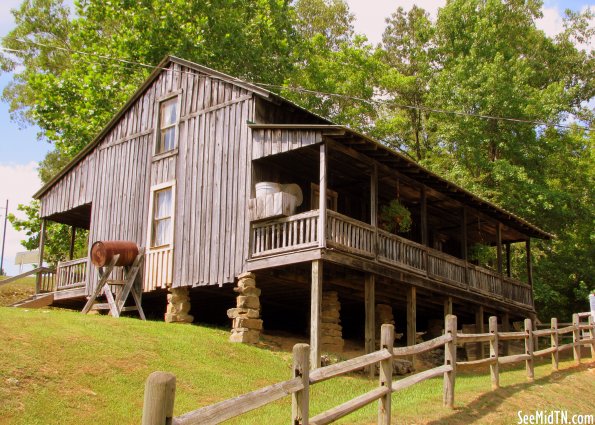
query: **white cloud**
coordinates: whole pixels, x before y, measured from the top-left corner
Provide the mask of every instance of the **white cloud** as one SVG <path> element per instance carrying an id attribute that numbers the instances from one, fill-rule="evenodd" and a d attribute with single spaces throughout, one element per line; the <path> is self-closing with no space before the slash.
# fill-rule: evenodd
<path id="1" fill-rule="evenodd" d="M 5 212 L 4 208 L 7 198 L 9 202 L 9 212 L 22 217 L 22 213 L 16 210 L 18 204 L 28 204 L 31 200 L 32 194 L 41 187 L 41 184 L 37 172 L 38 163 L 33 162 L 26 164 L 0 164 L 0 228 L 3 228 Z M 15 253 L 25 250 L 19 242 L 27 236 L 23 232 L 16 232 L 8 222 L 6 233 L 6 237 L 4 259 L 4 268 L 10 276 L 11 275 L 18 273 L 18 266 L 14 265 Z"/>
<path id="2" fill-rule="evenodd" d="M 552 7 L 543 7 L 542 11 L 543 17 L 537 20 L 536 25 L 539 29 L 543 30 L 548 36 L 553 37 L 563 31 L 563 17 L 558 8 Z"/>
<path id="3" fill-rule="evenodd" d="M 14 18 L 11 12 L 11 9 L 17 9 L 22 2 L 22 0 L 2 0 L 0 3 L 0 36 L 5 36 L 14 26 Z"/>
<path id="4" fill-rule="evenodd" d="M 384 20 L 388 17 L 400 6 L 407 10 L 411 9 L 414 4 L 424 9 L 430 13 L 432 20 L 436 18 L 438 9 L 446 4 L 445 0 L 367 0 L 346 0 L 352 13 L 356 16 L 355 28 L 356 32 L 365 34 L 373 44 L 381 42 L 383 32 L 386 25 Z"/>

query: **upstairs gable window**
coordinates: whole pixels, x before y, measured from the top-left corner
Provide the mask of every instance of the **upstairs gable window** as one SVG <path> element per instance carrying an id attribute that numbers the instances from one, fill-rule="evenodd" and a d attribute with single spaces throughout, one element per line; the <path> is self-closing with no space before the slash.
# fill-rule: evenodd
<path id="1" fill-rule="evenodd" d="M 178 118 L 178 97 L 173 97 L 160 103 L 159 110 L 159 131 L 155 154 L 158 154 L 170 151 L 177 147 L 176 137 Z"/>

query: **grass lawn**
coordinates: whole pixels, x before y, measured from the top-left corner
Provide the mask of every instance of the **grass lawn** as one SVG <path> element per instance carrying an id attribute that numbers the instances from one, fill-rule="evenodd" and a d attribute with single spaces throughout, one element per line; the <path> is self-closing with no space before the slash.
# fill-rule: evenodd
<path id="1" fill-rule="evenodd" d="M 16 302 L 27 298 L 35 293 L 35 277 L 26 277 L 0 287 L 0 306 L 8 306 Z M 1 281 L 7 278 L 3 276 L 0 276 L 0 281 Z"/>
<path id="2" fill-rule="evenodd" d="M 250 346 L 228 343 L 228 331 L 203 326 L 175 325 L 124 318 L 116 319 L 106 316 L 86 316 L 79 313 L 59 310 L 33 310 L 0 308 L 0 424 L 140 424 L 145 379 L 153 371 L 162 370 L 174 373 L 177 378 L 175 415 L 290 378 L 291 354 Z M 442 379 L 433 379 L 393 395 L 394 420 L 401 424 L 517 424 L 517 410 L 531 413 L 537 409 L 566 409 L 571 414 L 594 414 L 595 365 L 588 357 L 580 367 L 574 367 L 571 361 L 562 361 L 560 372 L 552 373 L 548 362 L 539 363 L 535 370 L 535 384 L 528 385 L 523 368 L 508 368 L 501 375 L 502 389 L 491 392 L 488 371 L 460 373 L 456 385 L 456 410 L 442 408 Z M 311 411 L 314 415 L 372 389 L 377 384 L 359 374 L 315 384 L 311 392 Z M 290 421 L 290 397 L 228 423 L 238 424 L 284 424 Z M 375 403 L 344 419 L 340 423 L 359 424 L 375 423 L 377 408 Z"/>

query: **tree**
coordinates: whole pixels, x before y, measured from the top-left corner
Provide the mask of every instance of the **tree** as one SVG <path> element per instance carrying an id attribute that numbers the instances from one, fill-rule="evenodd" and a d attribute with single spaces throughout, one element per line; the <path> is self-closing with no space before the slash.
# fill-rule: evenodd
<path id="1" fill-rule="evenodd" d="M 29 205 L 19 205 L 17 209 L 25 214 L 25 218 L 21 219 L 12 214 L 8 214 L 8 219 L 13 227 L 18 231 L 24 231 L 28 237 L 20 243 L 28 250 L 33 250 L 39 248 L 39 230 L 41 226 L 41 221 L 39 217 L 39 201 L 34 201 Z M 68 249 L 71 236 L 69 227 L 56 223 L 49 222 L 46 228 L 46 240 L 44 250 L 44 260 L 51 265 L 56 265 L 58 261 L 62 261 L 67 259 Z M 75 240 L 75 248 L 74 253 L 77 258 L 87 256 L 87 238 L 88 232 L 82 229 L 77 232 Z"/>
<path id="2" fill-rule="evenodd" d="M 10 102 L 12 115 L 24 123 L 32 123 L 40 127 L 40 139 L 53 143 L 56 149 L 40 164 L 40 176 L 45 183 L 67 162 L 89 143 L 165 55 L 173 54 L 249 80 L 280 84 L 292 65 L 292 53 L 295 43 L 292 13 L 287 0 L 221 0 L 209 2 L 189 2 L 180 0 L 131 2 L 127 0 L 104 2 L 100 0 L 81 0 L 75 3 L 76 13 L 72 14 L 62 0 L 25 0 L 13 13 L 17 25 L 1 42 L 10 51 L 0 54 L 0 64 L 3 70 L 14 72 L 13 82 L 3 91 L 3 100 Z M 28 246 L 35 246 L 38 222 L 32 219 L 38 205 L 34 203 L 26 207 L 29 219 L 21 222 L 15 219 L 13 226 L 29 230 Z M 47 233 L 55 232 L 59 246 L 67 253 L 67 240 L 61 237 L 68 229 L 55 224 Z"/>
<path id="3" fill-rule="evenodd" d="M 381 66 L 377 53 L 365 37 L 355 34 L 353 27 L 353 16 L 344 0 L 298 0 L 295 5 L 297 16 L 296 26 L 300 40 L 295 52 L 295 66 L 285 79 L 285 84 L 288 88 L 282 91 L 283 95 L 304 107 L 340 124 L 348 125 L 361 130 L 369 129 L 375 116 L 375 108 L 372 102 Z"/>
<path id="4" fill-rule="evenodd" d="M 374 130 L 375 135 L 389 144 L 405 151 L 419 161 L 425 158 L 428 151 L 432 149 L 430 138 L 431 131 L 428 127 L 428 113 L 421 108 L 428 105 L 429 82 L 436 72 L 432 62 L 434 28 L 426 11 L 414 5 L 407 13 L 401 6 L 386 20 L 387 26 L 383 34 L 382 59 L 387 68 L 380 78 L 380 85 L 387 100 L 386 107 L 381 111 Z M 412 108 L 404 108 L 400 105 L 412 106 Z"/>

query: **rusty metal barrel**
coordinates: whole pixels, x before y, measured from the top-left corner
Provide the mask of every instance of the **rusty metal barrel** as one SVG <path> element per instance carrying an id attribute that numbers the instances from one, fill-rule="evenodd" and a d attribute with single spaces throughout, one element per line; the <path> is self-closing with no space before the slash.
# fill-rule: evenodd
<path id="1" fill-rule="evenodd" d="M 102 267 L 110 263 L 115 255 L 119 255 L 119 257 L 116 266 L 131 266 L 139 252 L 139 249 L 136 243 L 131 241 L 117 240 L 112 241 L 98 241 L 94 242 L 91 248 L 91 262 L 97 267 Z"/>

